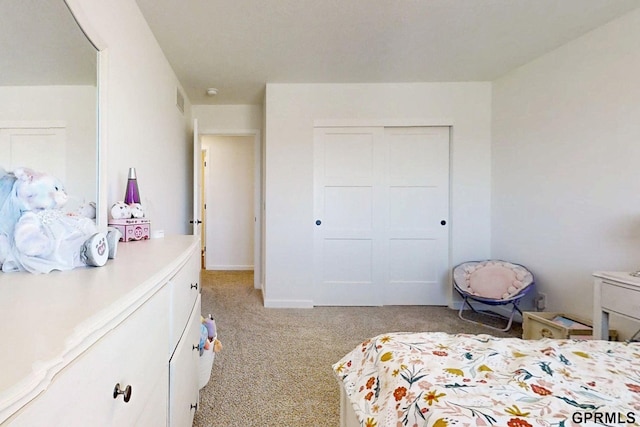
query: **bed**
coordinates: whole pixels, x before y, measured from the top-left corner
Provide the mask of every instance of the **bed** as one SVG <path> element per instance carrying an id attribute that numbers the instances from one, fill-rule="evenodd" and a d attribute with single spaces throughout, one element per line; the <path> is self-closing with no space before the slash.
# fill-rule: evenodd
<path id="1" fill-rule="evenodd" d="M 362 343 L 332 366 L 341 388 L 341 427 L 457 426 L 500 426 L 511 427 L 613 425 L 640 426 L 640 343 L 613 342 L 596 340 L 555 340 L 547 339 L 527 341 L 516 338 L 499 338 L 488 335 L 432 333 L 392 333 L 377 336 Z"/>

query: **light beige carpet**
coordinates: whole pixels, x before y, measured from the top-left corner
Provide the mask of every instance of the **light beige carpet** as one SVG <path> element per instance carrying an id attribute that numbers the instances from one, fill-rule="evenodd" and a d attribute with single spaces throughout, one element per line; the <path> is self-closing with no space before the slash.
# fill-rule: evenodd
<path id="1" fill-rule="evenodd" d="M 368 307 L 318 307 L 311 309 L 264 309 L 261 292 L 253 289 L 253 272 L 224 272 L 202 271 L 202 314 L 214 316 L 223 350 L 216 355 L 209 384 L 201 390 L 200 406 L 195 416 L 194 427 L 240 427 L 265 426 L 274 427 L 339 426 L 339 388 L 330 366 L 366 339 L 382 333 L 398 331 L 443 331 L 453 333 L 489 333 L 500 336 L 521 336 L 520 324 L 515 324 L 509 334 L 499 333 L 483 327 L 459 320 L 456 311 L 441 307 L 406 306 Z"/>

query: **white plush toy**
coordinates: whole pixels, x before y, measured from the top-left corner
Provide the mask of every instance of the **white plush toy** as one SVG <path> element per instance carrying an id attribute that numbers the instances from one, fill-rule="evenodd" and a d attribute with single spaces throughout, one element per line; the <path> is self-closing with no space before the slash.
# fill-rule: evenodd
<path id="1" fill-rule="evenodd" d="M 95 219 L 96 217 L 96 203 L 94 202 L 90 202 L 88 203 L 84 203 L 78 208 L 77 213 L 78 215 L 91 219 Z"/>
<path id="2" fill-rule="evenodd" d="M 47 174 L 39 173 L 26 168 L 19 168 L 14 171 L 15 179 L 11 193 L 5 203 L 9 203 L 12 209 L 17 209 L 20 215 L 15 224 L 9 249 L 1 269 L 6 272 L 19 271 L 28 271 L 34 273 L 48 273 L 54 270 L 68 270 L 82 266 L 101 266 L 105 264 L 110 255 L 114 255 L 119 236 L 112 232 L 107 235 L 98 232 L 95 224 L 91 219 L 78 215 L 64 213 L 62 209 L 68 198 L 60 181 Z"/>
<path id="3" fill-rule="evenodd" d="M 141 204 L 139 203 L 131 203 L 129 205 L 131 216 L 131 217 L 136 218 L 142 218 L 145 216 L 143 208 Z"/>
<path id="4" fill-rule="evenodd" d="M 111 211 L 111 215 L 113 219 L 126 219 L 131 218 L 131 210 L 129 206 L 122 201 L 118 201 L 112 205 Z"/>

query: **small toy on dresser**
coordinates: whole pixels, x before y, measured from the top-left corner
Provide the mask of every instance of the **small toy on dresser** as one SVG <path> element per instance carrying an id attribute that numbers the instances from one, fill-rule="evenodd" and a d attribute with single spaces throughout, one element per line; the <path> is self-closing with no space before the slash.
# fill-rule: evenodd
<path id="1" fill-rule="evenodd" d="M 85 266 L 104 266 L 108 258 L 115 258 L 120 233 L 116 230 L 111 230 L 106 233 L 98 232 L 97 227 L 93 220 L 77 213 L 68 213 L 62 209 L 69 198 L 61 182 L 49 174 L 37 172 L 27 168 L 17 168 L 12 172 L 7 172 L 0 168 L 0 264 L 3 272 L 27 271 L 33 273 L 48 273 L 54 270 L 63 271 Z"/>
<path id="2" fill-rule="evenodd" d="M 109 226 L 119 230 L 123 236 L 119 239 L 124 242 L 135 241 L 150 239 L 150 220 L 145 218 L 143 206 L 139 203 L 133 203 L 127 204 L 123 201 L 118 201 L 112 205 L 111 212 L 111 218 L 109 222 Z"/>

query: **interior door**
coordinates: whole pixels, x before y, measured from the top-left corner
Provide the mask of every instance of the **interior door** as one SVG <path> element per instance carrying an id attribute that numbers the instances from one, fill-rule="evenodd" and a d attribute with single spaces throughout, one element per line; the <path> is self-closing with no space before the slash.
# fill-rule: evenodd
<path id="1" fill-rule="evenodd" d="M 314 305 L 380 305 L 401 304 L 424 305 L 446 305 L 448 296 L 449 127 L 366 128 L 315 128 L 314 146 Z"/>
<path id="2" fill-rule="evenodd" d="M 378 305 L 382 303 L 379 286 L 380 278 L 384 273 L 384 257 L 381 232 L 384 228 L 383 184 L 380 180 L 384 178 L 378 171 L 384 167 L 383 150 L 378 146 L 384 143 L 382 128 L 316 128 L 314 138 L 314 265 L 315 305 Z"/>
<path id="3" fill-rule="evenodd" d="M 201 189 L 199 194 L 200 196 L 200 217 L 202 220 L 200 232 L 201 242 L 201 260 L 200 258 L 201 269 L 206 269 L 206 234 L 207 232 L 206 227 L 207 223 L 206 218 L 207 218 L 206 211 L 207 198 L 205 189 L 207 180 L 206 179 L 207 175 L 206 171 L 208 154 L 206 150 L 202 148 L 200 159 L 201 157 L 200 168 L 200 184 Z M 195 150 L 198 147 L 194 147 Z"/>
<path id="4" fill-rule="evenodd" d="M 203 184 L 202 179 L 202 151 L 198 127 L 198 120 L 194 118 L 193 135 L 193 214 L 191 222 L 192 226 L 192 234 L 201 238 L 202 234 L 201 226 L 202 222 L 201 214 L 202 210 L 200 196 L 202 192 L 202 188 Z M 204 245 L 202 245 L 202 251 L 204 251 Z M 202 257 L 204 257 L 204 252 L 202 252 Z"/>
<path id="5" fill-rule="evenodd" d="M 388 207 L 387 250 L 388 280 L 383 286 L 383 301 L 389 305 L 446 305 L 448 301 L 448 282 L 449 152 L 449 127 L 391 127 L 385 129 L 385 146 L 387 153 L 388 186 L 386 190 Z"/>

